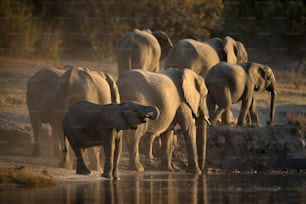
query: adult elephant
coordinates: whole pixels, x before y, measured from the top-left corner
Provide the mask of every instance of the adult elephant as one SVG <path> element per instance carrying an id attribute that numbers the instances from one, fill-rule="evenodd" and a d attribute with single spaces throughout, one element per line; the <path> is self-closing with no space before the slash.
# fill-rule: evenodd
<path id="1" fill-rule="evenodd" d="M 120 98 L 118 90 L 116 83 L 110 75 L 106 73 L 100 72 L 95 71 L 80 67 L 76 67 L 64 73 L 59 79 L 56 85 L 54 93 L 55 95 L 52 109 L 54 110 L 51 123 L 54 128 L 54 134 L 59 137 L 60 141 L 62 142 L 61 147 L 62 149 L 64 146 L 64 141 L 65 143 L 63 132 L 62 123 L 65 113 L 71 105 L 79 101 L 87 101 L 100 104 L 118 103 L 120 102 Z M 90 168 L 100 170 L 98 150 L 96 147 L 94 157 L 89 163 L 93 166 Z M 70 159 L 69 151 L 68 150 L 66 160 L 62 159 L 60 166 L 70 169 L 72 167 Z"/>
<path id="2" fill-rule="evenodd" d="M 248 54 L 242 42 L 236 41 L 229 36 L 227 36 L 222 39 L 218 38 L 212 38 L 206 41 L 201 42 L 191 39 L 184 39 L 177 42 L 170 50 L 165 62 L 165 68 L 170 67 L 174 67 L 183 69 L 185 68 L 189 68 L 204 77 L 205 77 L 210 68 L 215 65 L 222 61 L 230 63 L 238 63 L 247 62 Z"/>
<path id="3" fill-rule="evenodd" d="M 172 46 L 172 42 L 166 33 L 162 31 L 156 31 L 152 32 L 149 30 L 141 30 L 135 29 L 133 32 L 129 32 L 119 39 L 116 46 L 116 50 L 118 67 L 118 76 L 125 71 L 132 69 L 142 69 L 155 72 L 159 71 L 160 67 L 159 63 L 161 59 L 165 57 Z"/>
<path id="4" fill-rule="evenodd" d="M 64 134 L 68 139 L 77 159 L 76 174 L 90 174 L 90 170 L 86 166 L 83 159 L 83 152 L 85 148 L 102 145 L 104 150 L 105 156 L 104 172 L 101 176 L 118 179 L 118 165 L 122 146 L 121 135 L 123 134 L 118 133 L 119 130 L 136 129 L 139 124 L 146 123 L 148 117 L 151 120 L 158 118 L 159 114 L 158 108 L 151 106 L 146 106 L 133 102 L 127 102 L 119 104 L 110 104 L 104 105 L 91 103 L 87 101 L 82 101 L 76 103 L 70 107 L 64 117 L 63 126 Z"/>
<path id="5" fill-rule="evenodd" d="M 210 113 L 212 124 L 216 124 L 216 119 L 222 115 L 225 124 L 229 124 L 229 116 L 231 105 L 240 101 L 242 101 L 240 113 L 238 119 L 238 125 L 245 125 L 247 115 L 250 111 L 251 117 L 255 118 L 254 121 L 257 121 L 257 115 L 255 111 L 254 91 L 268 91 L 271 93 L 270 112 L 270 117 L 269 124 L 272 124 L 275 112 L 276 88 L 276 82 L 273 71 L 269 66 L 256 63 L 248 63 L 234 64 L 224 63 L 220 63 L 211 68 L 205 79 L 208 90 L 207 102 L 208 108 Z M 217 104 L 219 108 L 215 109 Z"/>
<path id="6" fill-rule="evenodd" d="M 143 136 L 150 137 L 161 136 L 162 144 L 161 168 L 167 170 L 174 171 L 171 161 L 172 154 L 171 147 L 174 126 L 178 123 L 181 127 L 185 140 L 188 156 L 188 171 L 198 174 L 204 169 L 206 146 L 206 125 L 208 113 L 206 103 L 207 89 L 203 78 L 188 68 L 183 70 L 171 68 L 158 73 L 141 70 L 134 70 L 128 71 L 119 76 L 117 83 L 120 93 L 121 101 L 136 101 L 145 105 L 152 105 L 157 106 L 160 111 L 160 117 L 154 121 L 150 121 L 144 125 L 140 125 L 137 130 L 123 132 L 127 135 L 129 154 L 129 163 L 131 168 L 140 171 L 145 171 L 139 159 L 139 141 Z"/>
<path id="7" fill-rule="evenodd" d="M 51 68 L 49 69 L 45 68 L 38 71 L 32 75 L 29 79 L 27 83 L 26 95 L 27 105 L 33 132 L 34 140 L 34 144 L 32 154 L 34 156 L 41 156 L 41 147 L 40 140 L 42 133 L 42 123 L 50 123 L 51 119 L 51 102 L 54 95 L 53 93 L 56 85 L 57 81 L 63 73 L 72 67 L 68 65 L 63 69 Z M 60 155 L 60 150 L 58 145 L 59 141 L 54 141 L 54 154 L 58 156 Z"/>

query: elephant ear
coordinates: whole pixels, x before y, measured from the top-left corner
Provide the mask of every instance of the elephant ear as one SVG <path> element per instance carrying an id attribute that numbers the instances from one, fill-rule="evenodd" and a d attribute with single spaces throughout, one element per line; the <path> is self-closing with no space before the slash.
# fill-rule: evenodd
<path id="1" fill-rule="evenodd" d="M 223 40 L 223 45 L 224 51 L 226 55 L 226 59 L 228 63 L 232 63 L 233 64 L 237 63 L 237 59 L 235 51 L 236 41 L 232 38 L 228 36 L 226 36 Z"/>
<path id="2" fill-rule="evenodd" d="M 111 95 L 113 104 L 114 103 L 120 103 L 120 97 L 118 88 L 116 82 L 114 80 L 108 73 L 104 73 L 105 75 L 106 80 L 108 83 L 110 87 Z"/>
<path id="3" fill-rule="evenodd" d="M 199 110 L 201 95 L 201 91 L 203 91 L 204 87 L 204 79 L 200 76 L 196 74 L 196 73 L 189 69 L 185 69 L 183 70 L 182 79 L 182 89 L 184 97 L 186 101 L 186 102 L 192 110 L 193 114 L 197 117 L 199 116 Z"/>
<path id="4" fill-rule="evenodd" d="M 248 55 L 244 45 L 240 41 L 236 41 L 235 48 L 234 46 L 235 50 L 235 53 L 237 57 L 237 63 L 240 63 L 247 62 L 248 58 Z"/>
<path id="5" fill-rule="evenodd" d="M 265 71 L 261 65 L 256 63 L 249 63 L 247 64 L 248 68 L 248 74 L 250 83 L 254 84 L 255 90 L 257 87 L 257 89 L 259 88 L 260 80 L 263 79 L 264 79 L 265 75 Z"/>

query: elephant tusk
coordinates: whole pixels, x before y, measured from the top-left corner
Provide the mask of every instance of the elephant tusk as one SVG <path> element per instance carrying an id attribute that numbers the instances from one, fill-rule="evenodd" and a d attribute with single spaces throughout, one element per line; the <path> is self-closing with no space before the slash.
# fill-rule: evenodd
<path id="1" fill-rule="evenodd" d="M 210 122 L 208 117 L 206 116 L 205 115 L 204 119 L 207 123 L 210 127 L 211 126 L 211 122 Z"/>

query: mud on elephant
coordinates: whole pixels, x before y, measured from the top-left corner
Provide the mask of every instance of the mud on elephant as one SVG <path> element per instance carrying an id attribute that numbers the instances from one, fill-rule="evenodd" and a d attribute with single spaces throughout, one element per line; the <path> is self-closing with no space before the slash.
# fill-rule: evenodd
<path id="1" fill-rule="evenodd" d="M 83 152 L 85 148 L 102 145 L 104 150 L 105 156 L 104 172 L 101 176 L 118 179 L 118 164 L 122 147 L 121 134 L 120 130 L 133 129 L 137 129 L 137 126 L 146 122 L 148 118 L 155 121 L 159 116 L 159 109 L 153 106 L 146 106 L 133 102 L 126 102 L 118 104 L 109 104 L 107 105 L 95 104 L 86 101 L 78 102 L 71 106 L 64 117 L 63 126 L 64 134 L 68 139 L 77 159 L 76 174 L 90 174 L 90 170 L 86 166 L 83 159 Z"/>
<path id="2" fill-rule="evenodd" d="M 134 70 L 128 71 L 119 76 L 117 83 L 120 93 L 121 101 L 136 101 L 145 105 L 153 105 L 158 107 L 160 111 L 160 117 L 154 121 L 150 121 L 144 125 L 140 125 L 137 130 L 130 130 L 124 131 L 125 138 L 128 138 L 129 158 L 130 167 L 138 171 L 145 171 L 139 159 L 139 142 L 142 137 L 150 137 L 152 142 L 155 137 L 160 136 L 162 141 L 161 165 L 161 169 L 173 171 L 174 169 L 171 162 L 172 154 L 172 150 L 171 146 L 172 142 L 174 128 L 177 123 L 181 126 L 188 154 L 188 171 L 198 174 L 204 169 L 206 146 L 206 123 L 208 115 L 206 101 L 207 89 L 203 78 L 188 68 L 183 70 L 171 68 L 158 73 L 140 70 Z M 153 147 L 150 144 L 148 148 Z"/>

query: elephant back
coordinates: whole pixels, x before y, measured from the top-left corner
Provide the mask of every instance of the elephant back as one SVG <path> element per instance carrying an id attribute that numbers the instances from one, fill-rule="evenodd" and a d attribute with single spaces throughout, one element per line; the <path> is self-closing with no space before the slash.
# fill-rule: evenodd
<path id="1" fill-rule="evenodd" d="M 116 46 L 116 50 L 118 67 L 118 76 L 125 71 L 133 69 L 140 69 L 158 72 L 159 68 L 159 62 L 161 55 L 161 48 L 158 41 L 156 37 L 155 38 L 150 30 L 140 30 L 136 29 L 132 32 L 129 32 L 119 39 Z"/>
<path id="2" fill-rule="evenodd" d="M 90 102 L 95 103 L 105 104 L 112 103 L 112 95 L 111 91 L 110 86 L 104 74 L 99 73 L 95 71 L 92 71 L 86 68 L 78 67 L 79 68 L 74 68 L 64 73 L 60 78 L 56 86 L 55 91 L 55 95 L 56 101 L 54 102 L 60 109 L 65 110 L 70 106 L 75 103 L 79 101 L 85 100 Z"/>

